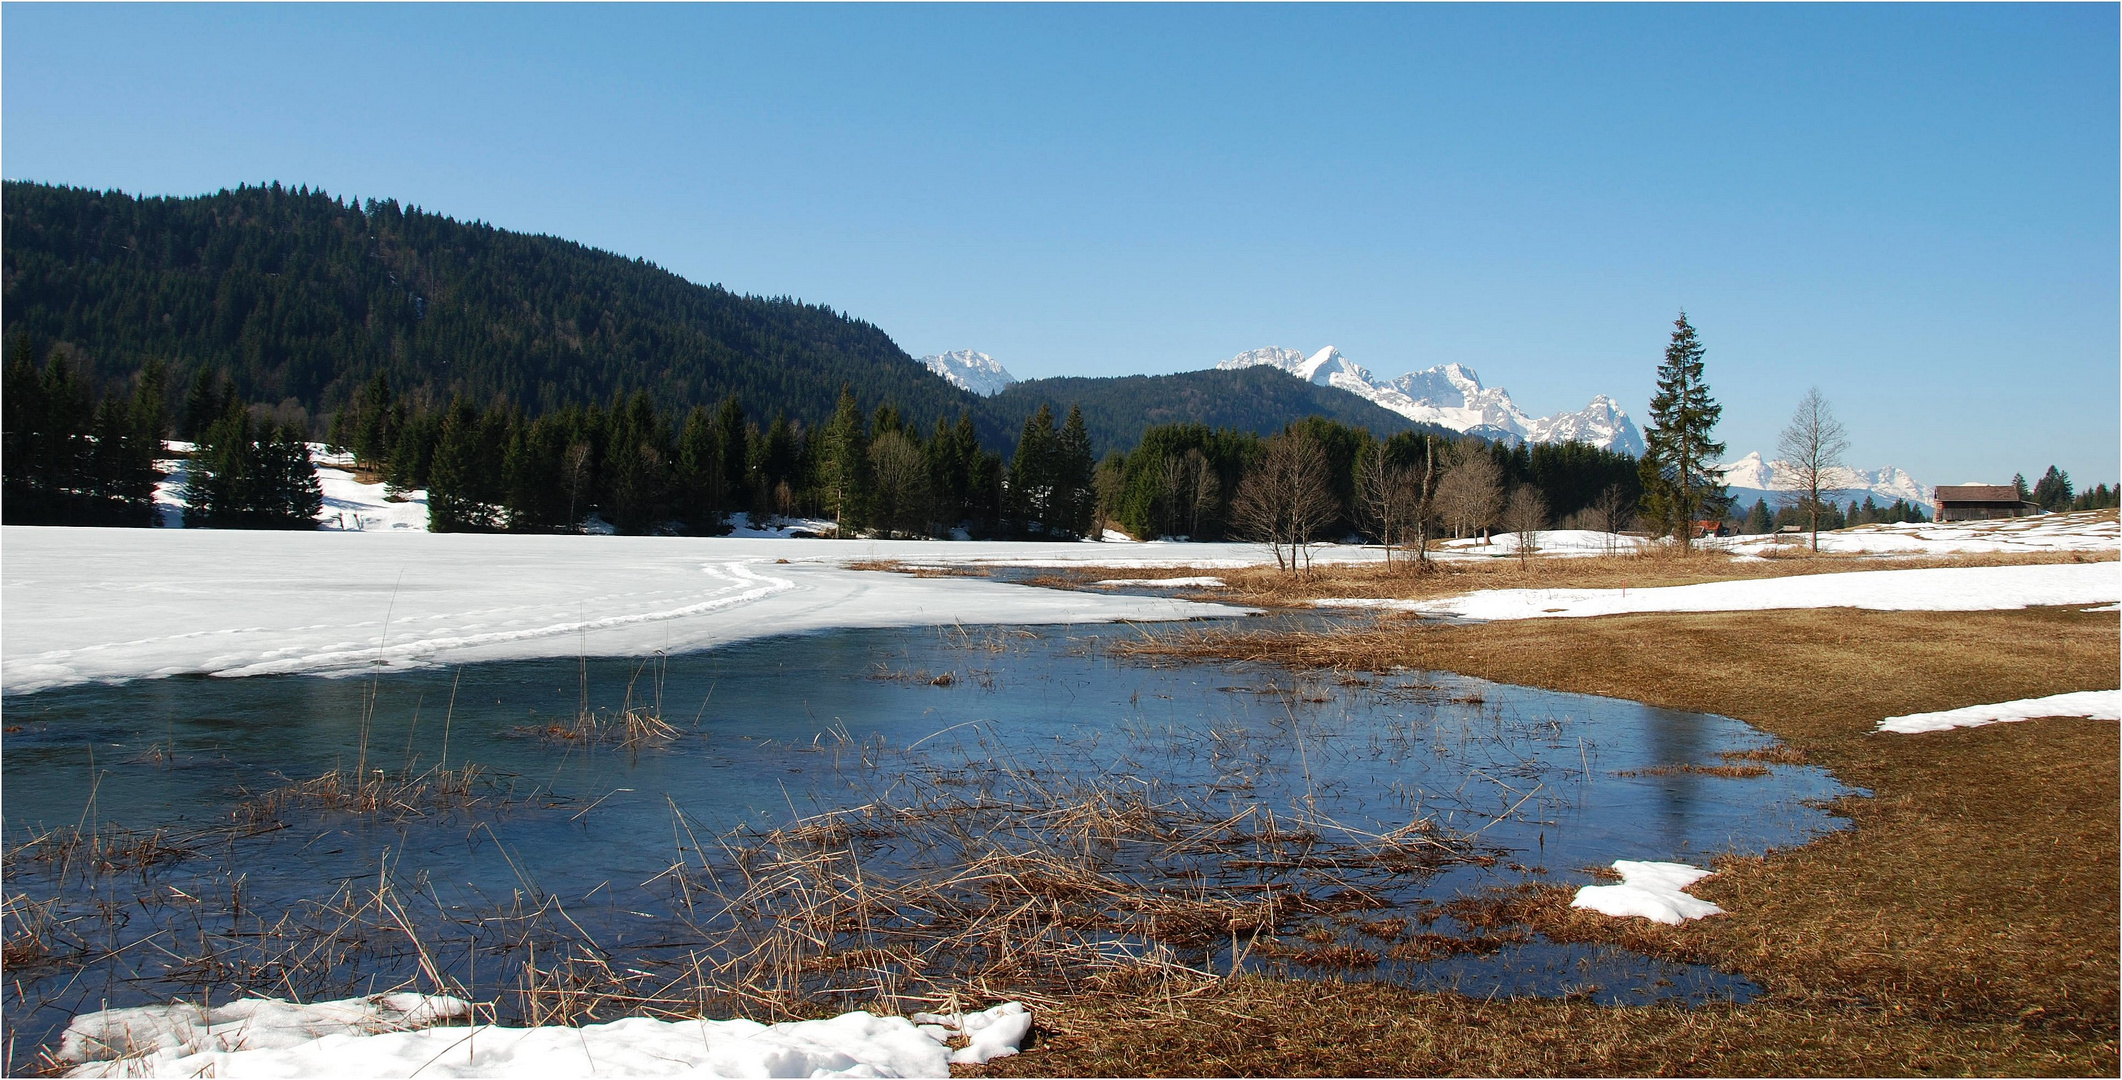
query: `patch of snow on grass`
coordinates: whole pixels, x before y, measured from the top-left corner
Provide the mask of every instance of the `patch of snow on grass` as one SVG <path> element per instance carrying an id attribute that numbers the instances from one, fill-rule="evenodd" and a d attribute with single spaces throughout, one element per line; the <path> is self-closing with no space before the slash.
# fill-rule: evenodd
<path id="1" fill-rule="evenodd" d="M 1650 542 L 1647 538 L 1601 531 L 1552 529 L 1535 532 L 1532 553 L 1539 555 L 1587 556 L 1591 555 L 1630 554 Z M 1516 558 L 1518 551 L 1518 537 L 1516 533 L 1498 532 L 1486 539 L 1475 537 L 1445 541 L 1441 546 L 1449 554 Z"/>
<path id="2" fill-rule="evenodd" d="M 1726 581 L 1643 589 L 1539 589 L 1489 590 L 1431 601 L 1391 601 L 1319 600 L 1321 606 L 1387 607 L 1433 615 L 1493 620 L 1557 617 L 1571 618 L 1642 612 L 1697 612 L 1841 607 L 1883 610 L 1969 611 L 2122 601 L 2122 563 L 2096 563 L 1865 571 Z"/>
<path id="3" fill-rule="evenodd" d="M 1032 1020 L 1022 1004 L 1011 1002 L 982 1012 L 906 1018 L 851 1012 L 832 1019 L 763 1024 L 743 1019 L 668 1021 L 639 1017 L 579 1027 L 419 1026 L 403 1021 L 395 1029 L 368 1027 L 369 998 L 304 1006 L 275 1001 L 238 1002 L 227 1009 L 250 1009 L 246 1026 L 155 1049 L 144 1056 L 122 1060 L 83 1060 L 69 1076 L 347 1077 L 630 1076 L 685 1074 L 714 1077 L 947 1077 L 952 1062 L 981 1063 L 1016 1052 Z M 197 1007 L 181 1005 L 83 1015 L 74 1025 L 108 1029 L 114 1013 L 165 1013 L 159 1030 L 184 1031 Z M 952 1053 L 943 1041 L 962 1033 L 971 1045 Z M 336 1029 L 314 1018 L 321 1013 L 351 1018 Z M 465 1017 L 470 1007 L 455 999 L 437 998 L 462 1009 L 446 1018 Z M 123 1025 L 142 1023 L 145 1015 L 122 1018 Z"/>
<path id="4" fill-rule="evenodd" d="M 1877 731 L 1907 734 L 1929 732 L 2053 717 L 2084 717 L 2093 719 L 2122 721 L 2122 690 L 2076 692 L 1933 712 L 1890 717 L 1879 722 Z"/>
<path id="5" fill-rule="evenodd" d="M 951 1053 L 949 1059 L 952 1064 L 980 1065 L 995 1059 L 1016 1054 L 1032 1023 L 1031 1013 L 1020 1003 L 1008 1002 L 980 1012 L 941 1014 L 916 1013 L 909 1019 L 926 1034 L 939 1042 L 958 1035 L 967 1037 L 968 1045 Z"/>
<path id="6" fill-rule="evenodd" d="M 1572 901 L 1571 907 L 1591 910 L 1615 917 L 1638 916 L 1669 925 L 1679 925 L 1685 921 L 1723 913 L 1723 909 L 1713 903 L 1688 895 L 1683 889 L 1714 872 L 1681 863 L 1619 860 L 1611 865 L 1622 877 L 1621 884 L 1581 887 Z"/>

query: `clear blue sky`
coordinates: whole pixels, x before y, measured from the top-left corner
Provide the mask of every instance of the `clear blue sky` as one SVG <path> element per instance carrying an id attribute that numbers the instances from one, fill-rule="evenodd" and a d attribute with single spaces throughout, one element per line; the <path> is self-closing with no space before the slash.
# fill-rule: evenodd
<path id="1" fill-rule="evenodd" d="M 1539 415 L 1611 393 L 1640 421 L 1672 317 L 1684 306 L 1702 333 L 1732 455 L 1772 446 L 1802 390 L 1817 383 L 1853 430 L 1853 465 L 1901 464 L 1927 483 L 1998 480 L 2058 463 L 2084 485 L 2119 477 L 2118 14 L 2117 6 L 647 6 L 88 6 L 9 3 L 0 12 L 0 170 L 12 178 L 179 195 L 274 179 L 575 239 L 742 291 L 820 301 L 879 324 L 913 355 L 977 347 L 1025 377 L 1203 368 L 1249 347 L 1334 345 L 1380 374 L 1463 361 Z"/>

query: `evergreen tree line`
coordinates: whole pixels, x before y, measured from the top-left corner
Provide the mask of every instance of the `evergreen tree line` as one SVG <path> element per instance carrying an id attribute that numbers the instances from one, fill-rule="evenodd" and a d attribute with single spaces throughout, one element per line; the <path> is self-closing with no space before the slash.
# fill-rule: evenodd
<path id="1" fill-rule="evenodd" d="M 395 392 L 380 372 L 331 422 L 329 441 L 352 454 L 357 465 L 402 490 L 426 488 L 433 531 L 576 531 L 596 516 L 623 534 L 726 532 L 730 514 L 743 513 L 754 524 L 772 519 L 831 518 L 838 535 L 1024 537 L 1070 538 L 1087 534 L 1091 512 L 1089 439 L 1077 410 L 1059 428 L 1044 406 L 1026 421 L 1012 459 L 982 449 L 971 415 L 936 422 L 926 435 L 889 403 L 866 415 L 847 389 L 824 424 L 806 424 L 780 413 L 762 429 L 735 396 L 674 415 L 639 392 L 605 406 L 571 406 L 532 417 L 505 401 L 478 408 L 461 398 L 432 411 Z"/>
<path id="2" fill-rule="evenodd" d="M 158 524 L 153 494 L 163 475 L 156 467 L 165 426 L 165 371 L 158 363 L 144 366 L 130 385 L 99 386 L 71 348 L 32 349 L 26 339 L 16 334 L 7 340 L 4 387 L 0 387 L 0 410 L 4 410 L 4 448 L 0 448 L 0 515 L 7 524 L 150 526 Z"/>
<path id="3" fill-rule="evenodd" d="M 1539 495 L 1544 528 L 1551 524 L 1618 529 L 1628 526 L 1628 510 L 1641 498 L 1634 457 L 1579 443 L 1516 445 L 1426 431 L 1399 431 L 1381 440 L 1365 429 L 1314 415 L 1265 438 L 1246 431 L 1187 423 L 1150 427 L 1132 452 L 1107 454 L 1094 476 L 1098 518 L 1139 538 L 1180 537 L 1207 541 L 1250 538 L 1240 499 L 1249 481 L 1257 482 L 1275 439 L 1298 439 L 1318 458 L 1318 512 L 1304 539 L 1354 537 L 1395 544 L 1428 525 L 1463 536 L 1499 525 L 1513 491 Z M 1399 484 L 1414 485 L 1400 511 L 1380 513 Z M 1588 520 L 1603 501 L 1608 512 L 1598 523 Z"/>
<path id="4" fill-rule="evenodd" d="M 129 380 L 99 388 L 75 349 L 60 344 L 37 350 L 25 335 L 10 335 L 5 362 L 5 445 L 0 467 L 6 523 L 152 527 L 161 523 L 154 501 L 169 429 L 165 367 L 149 361 Z M 274 424 L 271 410 L 244 401 L 211 373 L 202 373 L 187 399 L 177 430 L 195 443 L 185 468 L 186 527 L 314 528 L 322 505 L 321 492 L 300 424 Z"/>
<path id="5" fill-rule="evenodd" d="M 2067 472 L 2051 465 L 2029 491 L 2022 474 L 2015 474 L 2013 483 L 2022 501 L 2032 502 L 2045 511 L 2057 512 L 2114 508 L 2122 504 L 2122 484 L 2112 486 L 2102 483 L 2082 493 L 2077 493 Z"/>
<path id="6" fill-rule="evenodd" d="M 1921 505 L 1897 498 L 1891 505 L 1881 505 L 1868 493 L 1862 503 L 1852 500 L 1845 505 L 1823 499 L 1818 525 L 1822 532 L 1867 524 L 1920 523 L 1931 521 L 1930 516 Z M 1811 519 L 1804 505 L 1792 504 L 1774 508 L 1763 498 L 1758 498 L 1742 518 L 1736 515 L 1729 520 L 1740 534 L 1762 534 L 1775 532 L 1785 526 L 1810 526 Z"/>

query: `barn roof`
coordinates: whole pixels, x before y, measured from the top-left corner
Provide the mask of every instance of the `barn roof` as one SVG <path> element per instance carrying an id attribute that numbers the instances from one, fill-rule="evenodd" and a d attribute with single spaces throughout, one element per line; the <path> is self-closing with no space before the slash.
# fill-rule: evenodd
<path id="1" fill-rule="evenodd" d="M 2014 486 L 2008 485 L 1960 485 L 1956 486 L 1940 486 L 1935 489 L 1935 500 L 1941 503 L 1948 502 L 2015 503 L 2023 501 Z"/>

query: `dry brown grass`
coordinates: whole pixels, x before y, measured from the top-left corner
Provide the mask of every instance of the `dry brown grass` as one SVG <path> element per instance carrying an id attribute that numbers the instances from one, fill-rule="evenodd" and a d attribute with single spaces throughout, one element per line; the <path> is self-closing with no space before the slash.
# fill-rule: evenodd
<path id="1" fill-rule="evenodd" d="M 855 560 L 845 565 L 848 569 L 881 572 L 900 573 L 919 578 L 966 577 L 989 577 L 988 569 L 981 567 L 909 564 L 899 560 Z"/>
<path id="2" fill-rule="evenodd" d="M 2006 1021 L 1943 1026 L 1883 1010 L 1823 1009 L 1788 1003 L 1733 1006 L 1613 1008 L 1575 1001 L 1475 1000 L 1452 994 L 1420 993 L 1373 983 L 1297 982 L 1247 978 L 1146 988 L 1131 999 L 1104 996 L 1041 1013 L 1031 1052 L 980 1068 L 954 1067 L 954 1075 L 1063 1076 L 1783 1075 L 1966 1074 L 2064 1075 L 2114 1073 L 2113 1057 L 2098 1057 L 2083 1040 Z"/>
<path id="3" fill-rule="evenodd" d="M 1842 609 L 1537 620 L 1449 628 L 1389 617 L 1340 634 L 1189 633 L 1149 652 L 1175 656 L 1220 656 L 1353 670 L 1415 666 L 1737 717 L 1786 740 L 1760 759 L 1810 762 L 1873 794 L 1836 805 L 1856 826 L 1793 850 L 1719 861 L 1717 874 L 1692 890 L 1730 913 L 1677 928 L 1569 909 L 1570 889 L 1541 885 L 1493 899 L 1495 920 L 1528 926 L 1558 940 L 1599 942 L 1742 973 L 1765 987 L 1766 998 L 1738 1008 L 1604 1008 L 1578 1002 L 1487 1002 L 1362 985 L 1320 987 L 1241 980 L 1162 1003 L 1073 1002 L 1042 1022 L 1056 1034 L 1047 1049 L 993 1069 L 1007 1074 L 1710 1073 L 1997 1073 L 2114 1075 L 2118 1066 L 2118 865 L 2118 732 L 2115 723 L 2060 719 L 1910 736 L 1873 734 L 1878 719 L 1891 715 L 2117 685 L 2122 642 L 2114 616 L 2064 609 L 1963 613 L 1891 613 Z"/>

